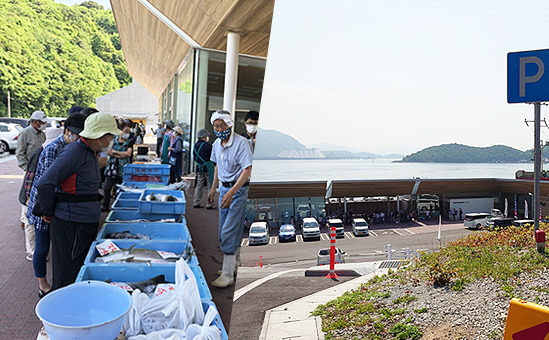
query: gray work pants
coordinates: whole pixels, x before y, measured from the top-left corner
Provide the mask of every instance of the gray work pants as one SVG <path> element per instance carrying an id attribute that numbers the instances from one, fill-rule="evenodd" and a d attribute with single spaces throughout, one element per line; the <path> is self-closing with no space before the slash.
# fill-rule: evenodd
<path id="1" fill-rule="evenodd" d="M 203 188 L 206 187 L 207 189 L 206 193 L 208 193 L 211 187 L 211 185 L 208 174 L 207 172 L 197 172 L 196 179 L 196 183 L 194 191 L 194 195 L 193 204 L 196 205 L 200 205 L 202 201 L 203 195 Z M 206 206 L 210 207 L 212 205 L 208 202 Z"/>

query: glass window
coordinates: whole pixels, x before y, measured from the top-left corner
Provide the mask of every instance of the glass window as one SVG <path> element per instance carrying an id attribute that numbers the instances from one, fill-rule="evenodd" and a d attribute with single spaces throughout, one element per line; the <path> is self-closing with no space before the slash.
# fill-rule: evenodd
<path id="1" fill-rule="evenodd" d="M 179 126 L 183 129 L 183 146 L 184 150 L 183 161 L 183 168 L 185 172 L 190 172 L 195 170 L 191 165 L 191 151 L 194 144 L 191 138 L 192 114 L 193 85 L 194 65 L 194 59 L 191 57 L 180 73 L 176 78 L 177 82 L 176 91 L 176 103 L 175 108 L 176 112 L 175 116 Z"/>
<path id="2" fill-rule="evenodd" d="M 293 216 L 295 220 L 295 214 L 294 210 L 293 199 L 291 198 L 279 198 L 277 199 L 278 203 L 278 209 L 280 221 L 279 220 L 280 224 L 287 224 L 291 223 L 291 220 Z"/>
<path id="3" fill-rule="evenodd" d="M 318 221 L 321 215 L 324 219 L 325 217 L 325 202 L 324 197 L 312 197 L 310 198 L 311 208 L 311 213 L 312 217 L 315 217 Z"/>

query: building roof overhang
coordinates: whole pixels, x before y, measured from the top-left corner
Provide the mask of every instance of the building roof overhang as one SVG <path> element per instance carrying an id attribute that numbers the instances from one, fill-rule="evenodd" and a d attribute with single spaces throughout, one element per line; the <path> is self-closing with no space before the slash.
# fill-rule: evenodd
<path id="1" fill-rule="evenodd" d="M 218 50 L 226 50 L 226 32 L 235 32 L 240 34 L 240 53 L 260 57 L 267 57 L 272 18 L 275 0 L 202 0 L 198 1 L 152 0 L 111 0 L 112 7 L 129 73 L 158 98 L 181 65 L 192 46 L 141 3 L 147 2 L 160 12 L 202 48 Z"/>

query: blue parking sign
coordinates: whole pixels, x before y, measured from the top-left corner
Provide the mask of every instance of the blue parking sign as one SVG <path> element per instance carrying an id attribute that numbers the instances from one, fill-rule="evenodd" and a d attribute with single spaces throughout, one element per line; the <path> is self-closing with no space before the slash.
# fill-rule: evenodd
<path id="1" fill-rule="evenodd" d="M 507 99 L 508 103 L 519 103 L 540 102 L 549 101 L 549 49 L 544 50 L 539 50 L 507 53 Z"/>

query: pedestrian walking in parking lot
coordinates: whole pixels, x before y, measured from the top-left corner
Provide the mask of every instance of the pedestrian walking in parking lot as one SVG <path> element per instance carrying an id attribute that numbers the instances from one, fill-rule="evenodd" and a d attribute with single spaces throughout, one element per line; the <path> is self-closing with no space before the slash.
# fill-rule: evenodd
<path id="1" fill-rule="evenodd" d="M 253 157 L 250 145 L 244 137 L 233 132 L 234 121 L 229 111 L 219 110 L 212 114 L 211 121 L 217 138 L 213 145 L 211 159 L 216 164 L 213 183 L 208 196 L 209 203 L 213 203 L 217 186 L 221 182 L 219 200 L 219 236 L 221 244 L 221 250 L 224 255 L 221 275 L 211 285 L 223 288 L 233 284 L 238 264 L 240 249 L 240 243 L 242 235 L 242 229 L 249 186 L 248 179 L 250 175 Z"/>
<path id="2" fill-rule="evenodd" d="M 16 157 L 18 161 L 18 165 L 22 170 L 26 172 L 29 159 L 32 154 L 43 145 L 46 140 L 46 136 L 45 131 L 47 127 L 47 117 L 45 113 L 41 111 L 35 111 L 31 116 L 30 125 L 21 131 L 18 137 L 16 153 Z M 34 252 L 35 240 L 34 226 L 30 225 L 26 216 L 27 214 L 27 206 L 22 203 L 21 210 L 21 219 L 20 217 L 21 226 L 25 232 L 25 239 L 26 259 L 32 262 L 32 257 Z"/>
<path id="3" fill-rule="evenodd" d="M 205 129 L 200 129 L 197 133 L 198 140 L 193 147 L 193 154 L 196 165 L 196 170 L 195 185 L 193 203 L 193 208 L 199 208 L 203 207 L 202 202 L 203 192 L 203 188 L 206 187 L 208 192 L 210 191 L 215 171 L 215 164 L 210 160 L 212 149 L 212 145 L 208 142 L 210 133 Z M 211 209 L 216 207 L 209 201 L 205 204 L 207 209 Z"/>
<path id="4" fill-rule="evenodd" d="M 74 113 L 67 118 L 64 125 L 64 133 L 47 146 L 40 154 L 30 192 L 29 199 L 27 216 L 29 223 L 35 227 L 35 248 L 33 258 L 33 262 L 34 276 L 37 278 L 39 286 L 38 296 L 41 298 L 52 289 L 46 278 L 47 270 L 46 259 L 50 249 L 50 224 L 40 218 L 42 214 L 40 205 L 36 204 L 37 200 L 37 184 L 40 179 L 53 163 L 64 148 L 71 143 L 78 141 L 80 132 L 83 130 L 86 116 L 80 113 Z"/>
<path id="5" fill-rule="evenodd" d="M 67 146 L 41 178 L 37 185 L 38 199 L 43 215 L 42 219 L 50 223 L 50 232 L 52 247 L 52 263 L 53 277 L 52 286 L 54 290 L 65 286 L 74 282 L 81 266 L 98 230 L 101 211 L 99 189 L 101 178 L 97 154 L 110 150 L 114 142 L 114 137 L 121 133 L 113 116 L 106 113 L 97 113 L 88 117 L 85 122 L 84 129 L 80 134 L 82 138 L 78 141 Z"/>

